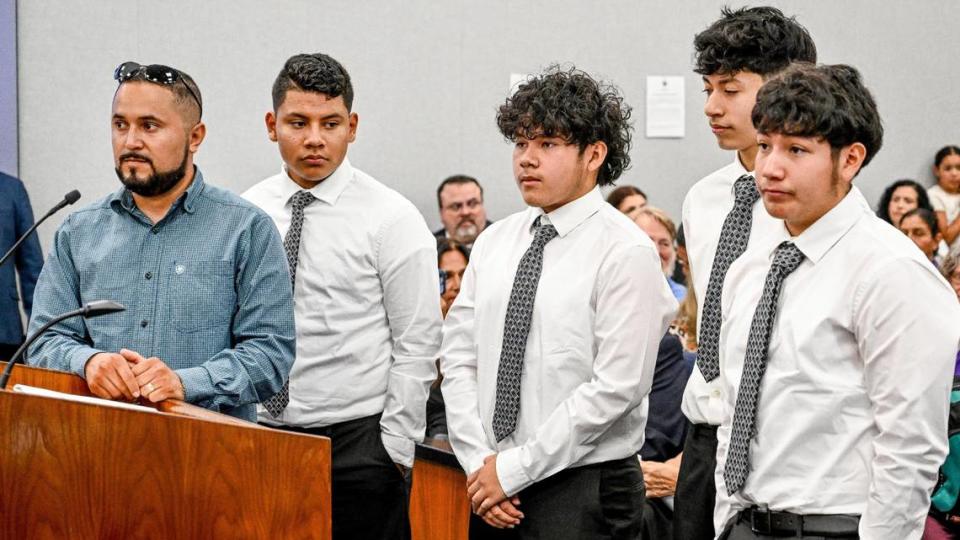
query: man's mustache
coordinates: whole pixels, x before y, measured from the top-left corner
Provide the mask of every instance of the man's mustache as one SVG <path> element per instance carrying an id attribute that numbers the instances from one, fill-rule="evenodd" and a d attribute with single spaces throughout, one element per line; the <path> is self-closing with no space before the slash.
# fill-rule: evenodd
<path id="1" fill-rule="evenodd" d="M 152 161 L 147 157 L 143 155 L 134 152 L 130 152 L 121 155 L 119 159 L 121 162 L 132 159 L 143 161 L 152 165 Z"/>

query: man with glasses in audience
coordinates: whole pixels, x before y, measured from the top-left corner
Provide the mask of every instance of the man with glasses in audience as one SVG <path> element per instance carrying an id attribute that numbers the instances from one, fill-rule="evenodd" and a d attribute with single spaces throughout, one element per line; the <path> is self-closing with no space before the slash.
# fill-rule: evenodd
<path id="1" fill-rule="evenodd" d="M 455 175 L 447 178 L 438 187 L 437 194 L 441 220 L 444 227 L 434 232 L 434 237 L 452 239 L 470 249 L 477 237 L 491 222 L 487 219 L 483 199 L 483 188 L 475 178 L 464 175 Z"/>
<path id="2" fill-rule="evenodd" d="M 207 184 L 193 160 L 205 136 L 200 91 L 190 76 L 172 67 L 125 62 L 113 72 L 118 85 L 113 101 L 111 126 L 115 171 L 124 187 L 68 217 L 56 233 L 53 247 L 36 286 L 30 329 L 32 333 L 58 315 L 94 300 L 112 299 L 126 306 L 126 311 L 92 319 L 72 318 L 56 324 L 31 347 L 29 363 L 74 372 L 85 378 L 93 395 L 111 399 L 160 401 L 174 398 L 253 421 L 256 403 L 280 391 L 293 361 L 294 337 L 293 303 L 281 240 L 268 215 L 230 192 Z"/>

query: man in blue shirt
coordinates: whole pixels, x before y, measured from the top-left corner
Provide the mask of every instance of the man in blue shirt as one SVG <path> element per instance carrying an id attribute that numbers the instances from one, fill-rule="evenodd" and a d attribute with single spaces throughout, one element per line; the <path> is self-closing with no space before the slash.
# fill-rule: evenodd
<path id="1" fill-rule="evenodd" d="M 31 234 L 18 249 L 0 268 L 0 360 L 7 360 L 19 347 L 23 340 L 23 332 L 19 304 L 22 300 L 24 312 L 30 317 L 34 287 L 43 264 L 42 251 L 36 234 Z M 28 196 L 23 184 L 19 179 L 0 173 L 0 256 L 7 252 L 13 245 L 34 223 L 33 213 Z M 17 290 L 17 274 L 20 282 L 20 295 Z"/>
<path id="2" fill-rule="evenodd" d="M 97 299 L 111 299 L 126 305 L 127 311 L 88 320 L 76 318 L 57 324 L 30 349 L 30 363 L 74 372 L 84 377 L 94 395 L 112 399 L 182 400 L 249 420 L 255 419 L 255 405 L 281 390 L 294 359 L 294 318 L 290 277 L 280 237 L 270 218 L 256 207 L 227 191 L 206 184 L 192 160 L 205 135 L 199 89 L 188 75 L 170 67 L 127 62 L 118 67 L 114 75 L 119 85 L 113 100 L 112 136 L 116 173 L 125 187 L 67 218 L 56 234 L 53 248 L 37 285 L 30 328 L 33 332 L 58 314 Z"/>

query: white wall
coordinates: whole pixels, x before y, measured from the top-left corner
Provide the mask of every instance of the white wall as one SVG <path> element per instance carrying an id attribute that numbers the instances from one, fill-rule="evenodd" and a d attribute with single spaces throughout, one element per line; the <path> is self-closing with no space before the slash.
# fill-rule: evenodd
<path id="1" fill-rule="evenodd" d="M 280 168 L 277 150 L 266 138 L 262 117 L 270 105 L 270 84 L 287 57 L 298 52 L 327 52 L 342 62 L 353 76 L 361 128 L 350 154 L 353 163 L 405 194 L 422 210 L 430 226 L 438 226 L 434 187 L 445 176 L 459 172 L 477 176 L 486 187 L 488 212 L 495 220 L 523 206 L 510 175 L 510 147 L 502 140 L 494 124 L 495 107 L 505 98 L 510 74 L 533 72 L 554 61 L 568 62 L 619 85 L 635 111 L 634 166 L 619 182 L 640 185 L 655 203 L 677 217 L 684 193 L 698 178 L 733 159 L 716 147 L 703 119 L 699 77 L 691 72 L 693 35 L 717 17 L 724 2 L 708 0 L 665 1 L 493 0 L 323 2 L 317 1 L 190 1 L 100 0 L 92 2 L 19 1 L 18 22 L 20 101 L 20 172 L 39 214 L 76 186 L 88 203 L 117 188 L 108 136 L 114 67 L 124 60 L 172 65 L 193 74 L 203 92 L 208 136 L 196 160 L 210 182 L 241 191 Z M 817 42 L 822 62 L 857 65 L 877 98 L 886 126 L 885 147 L 857 181 L 872 202 L 892 179 L 909 175 L 930 183 L 929 163 L 940 145 L 960 143 L 957 102 L 960 2 L 771 1 L 799 18 Z M 651 75 L 685 75 L 687 88 L 687 137 L 679 140 L 651 140 L 643 138 L 644 77 Z M 40 228 L 44 250 L 65 211 Z"/>

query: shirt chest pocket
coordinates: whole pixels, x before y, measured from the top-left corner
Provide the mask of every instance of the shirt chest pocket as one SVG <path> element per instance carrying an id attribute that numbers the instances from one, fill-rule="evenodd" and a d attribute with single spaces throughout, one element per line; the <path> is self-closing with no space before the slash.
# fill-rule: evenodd
<path id="1" fill-rule="evenodd" d="M 234 271 L 232 263 L 228 261 L 174 261 L 168 269 L 169 283 L 167 294 L 171 324 L 180 332 L 190 333 L 227 326 L 233 317 L 237 302 L 234 281 Z"/>

